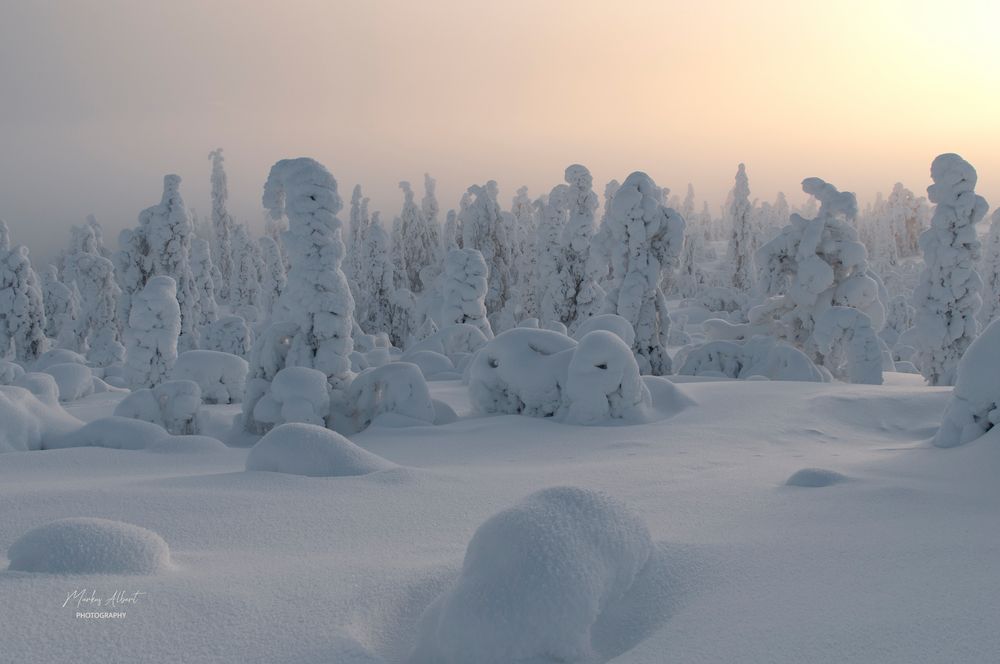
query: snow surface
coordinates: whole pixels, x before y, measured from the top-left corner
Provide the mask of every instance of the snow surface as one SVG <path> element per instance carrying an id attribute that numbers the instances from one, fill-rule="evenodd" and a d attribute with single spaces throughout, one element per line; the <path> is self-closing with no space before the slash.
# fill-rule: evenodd
<path id="1" fill-rule="evenodd" d="M 66 576 L 0 570 L 0 613 L 1 659 L 28 663 L 60 661 L 70 651 L 77 662 L 107 662 L 109 642 L 120 652 L 141 653 L 141 662 L 195 662 L 403 664 L 421 639 L 420 617 L 461 580 L 463 557 L 479 525 L 539 490 L 564 484 L 605 493 L 634 512 L 650 532 L 657 573 L 631 584 L 640 590 L 589 629 L 595 661 L 634 664 L 673 662 L 834 663 L 995 662 L 1000 642 L 993 617 L 1000 586 L 995 566 L 1000 543 L 993 506 L 999 502 L 1000 430 L 946 451 L 930 446 L 952 391 L 924 386 L 921 377 L 887 372 L 884 386 L 794 382 L 744 382 L 690 378 L 681 386 L 694 403 L 664 421 L 620 427 L 586 427 L 517 415 L 474 417 L 467 387 L 457 380 L 430 383 L 432 397 L 448 404 L 461 418 L 452 424 L 398 429 L 377 423 L 351 439 L 355 445 L 399 466 L 367 475 L 318 479 L 281 473 L 245 472 L 249 449 L 205 449 L 139 420 L 106 419 L 123 395 L 103 392 L 66 406 L 70 414 L 87 421 L 91 447 L 8 452 L 0 456 L 0 553 L 34 528 L 69 517 L 109 519 L 150 528 L 169 543 L 173 569 L 149 576 Z M 73 607 L 61 607 L 68 593 L 81 587 L 147 593 L 122 621 L 76 621 Z M 784 485 L 791 475 L 809 467 L 848 475 L 852 481 L 816 490 Z M 133 446 L 158 450 L 175 440 L 174 453 L 123 449 L 125 421 L 156 437 Z M 236 416 L 239 405 L 205 406 L 215 420 Z"/>

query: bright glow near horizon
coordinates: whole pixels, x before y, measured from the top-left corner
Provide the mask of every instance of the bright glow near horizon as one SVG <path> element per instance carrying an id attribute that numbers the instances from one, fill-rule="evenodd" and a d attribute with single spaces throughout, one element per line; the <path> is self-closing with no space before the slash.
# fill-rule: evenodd
<path id="1" fill-rule="evenodd" d="M 16 0 L 6 4 L 0 34 L 0 214 L 11 225 L 14 238 L 46 257 L 68 241 L 68 226 L 94 211 L 112 234 L 135 223 L 139 210 L 158 201 L 163 173 L 180 173 L 187 205 L 208 213 L 208 150 L 226 148 L 233 211 L 256 226 L 260 220 L 259 192 L 271 163 L 280 158 L 305 155 L 319 159 L 338 177 L 344 198 L 359 181 L 388 220 L 400 209 L 399 179 L 420 183 L 424 170 L 438 178 L 442 208 L 454 207 L 466 185 L 496 178 L 504 205 L 522 183 L 536 195 L 561 181 L 564 166 L 577 161 L 592 169 L 600 193 L 606 180 L 644 169 L 661 185 L 682 193 L 688 182 L 717 210 L 741 160 L 747 164 L 753 196 L 770 201 L 779 190 L 800 201 L 799 181 L 817 175 L 867 200 L 899 180 L 923 196 L 931 160 L 940 152 L 958 151 L 980 171 L 980 192 L 996 205 L 1000 198 L 1000 3 L 991 0 L 828 2 L 777 0 L 696 3 L 652 0 L 627 3 L 518 0 L 488 3 L 465 0 L 237 2 L 89 0 L 44 3 Z"/>

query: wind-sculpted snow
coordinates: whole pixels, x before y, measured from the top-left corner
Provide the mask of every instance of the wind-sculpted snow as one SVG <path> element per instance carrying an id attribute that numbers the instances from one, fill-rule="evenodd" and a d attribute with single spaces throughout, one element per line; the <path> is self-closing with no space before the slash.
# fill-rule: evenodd
<path id="1" fill-rule="evenodd" d="M 12 544 L 7 554 L 10 561 L 9 569 L 15 571 L 56 574 L 108 574 L 147 575 L 159 573 L 170 566 L 170 551 L 166 542 L 155 532 L 135 525 L 106 519 L 77 517 L 53 521 L 30 530 Z"/>

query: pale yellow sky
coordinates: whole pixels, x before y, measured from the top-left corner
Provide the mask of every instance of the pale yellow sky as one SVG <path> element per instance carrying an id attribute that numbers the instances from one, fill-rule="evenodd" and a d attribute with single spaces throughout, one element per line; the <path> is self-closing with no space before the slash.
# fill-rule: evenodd
<path id="1" fill-rule="evenodd" d="M 400 209 L 399 179 L 419 182 L 425 169 L 438 177 L 442 209 L 452 208 L 467 185 L 496 178 L 505 205 L 521 183 L 537 194 L 560 181 L 563 168 L 574 161 L 590 166 L 601 191 L 604 181 L 646 169 L 660 184 L 680 193 L 692 181 L 699 197 L 720 204 L 740 160 L 746 162 L 754 196 L 769 200 L 781 189 L 797 200 L 800 179 L 818 175 L 866 200 L 899 180 L 922 195 L 933 156 L 944 151 L 960 152 L 979 169 L 982 194 L 1000 204 L 1000 1 L 956 0 L 945 2 L 772 0 L 732 2 L 506 0 L 492 3 L 454 0 L 285 2 L 84 0 L 53 2 L 6 0 L 0 28 L 0 215 L 8 220 L 17 240 L 40 248 L 65 241 L 65 228 L 93 210 L 112 231 L 134 223 L 140 209 L 157 201 L 163 173 L 179 172 L 188 205 L 208 212 L 208 151 L 221 144 L 226 150 L 235 213 L 254 224 L 260 223 L 259 192 L 271 162 L 283 157 L 311 155 L 329 166 L 346 194 L 359 181 L 389 219 Z"/>

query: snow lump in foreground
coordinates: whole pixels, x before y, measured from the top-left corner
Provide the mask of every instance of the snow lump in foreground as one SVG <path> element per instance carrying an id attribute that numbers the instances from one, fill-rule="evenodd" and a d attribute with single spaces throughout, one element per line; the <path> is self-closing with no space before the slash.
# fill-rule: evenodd
<path id="1" fill-rule="evenodd" d="M 340 434 L 316 425 L 300 423 L 288 423 L 274 428 L 251 448 L 245 467 L 249 471 L 266 471 L 317 477 L 331 477 L 363 475 L 396 467 L 393 463 L 361 448 Z"/>
<path id="2" fill-rule="evenodd" d="M 958 362 L 956 382 L 940 428 L 932 442 L 936 447 L 952 447 L 964 444 L 980 437 L 1000 421 L 1000 383 L 997 379 L 997 373 L 1000 368 L 1000 324 L 995 320 L 972 343 Z"/>
<path id="3" fill-rule="evenodd" d="M 607 610 L 629 593 L 636 579 L 654 553 L 649 531 L 637 515 L 615 500 L 599 492 L 572 487 L 554 487 L 534 493 L 515 506 L 493 516 L 478 528 L 467 549 L 462 571 L 454 586 L 429 606 L 421 620 L 417 645 L 409 664 L 508 664 L 512 662 L 591 662 L 597 657 L 592 631 Z"/>
<path id="4" fill-rule="evenodd" d="M 47 523 L 28 531 L 8 549 L 9 570 L 61 574 L 121 574 L 144 575 L 154 574 L 168 567 L 171 561 L 168 544 L 155 532 L 132 524 L 97 518 L 68 518 Z"/>

